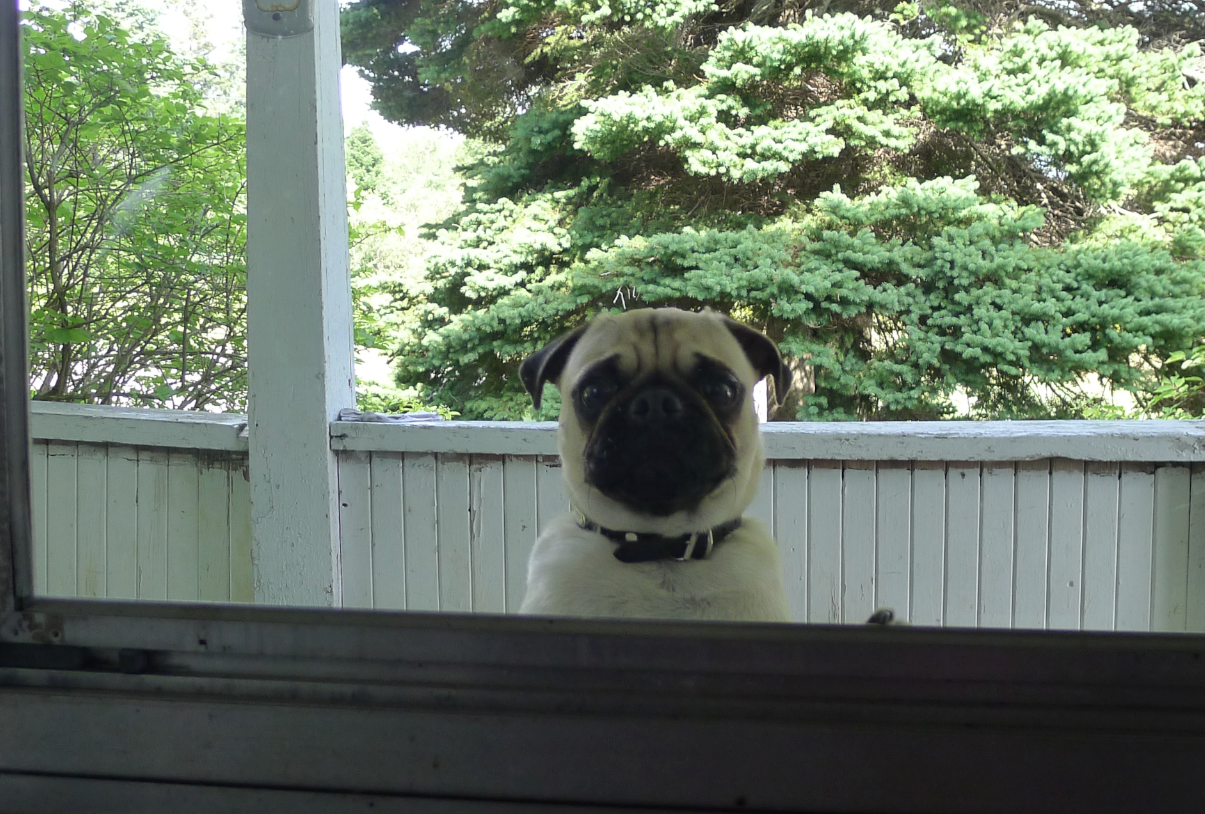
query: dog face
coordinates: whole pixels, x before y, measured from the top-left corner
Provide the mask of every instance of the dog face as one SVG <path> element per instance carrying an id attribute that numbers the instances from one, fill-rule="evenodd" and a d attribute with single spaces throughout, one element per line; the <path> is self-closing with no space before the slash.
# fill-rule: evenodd
<path id="1" fill-rule="evenodd" d="M 739 516 L 753 499 L 764 459 L 750 390 L 765 375 L 775 376 L 777 392 L 784 392 L 790 377 L 774 344 L 760 333 L 713 312 L 694 313 L 667 308 L 634 310 L 617 315 L 605 315 L 549 344 L 524 362 L 520 373 L 537 406 L 545 381 L 553 381 L 562 394 L 558 439 L 565 477 L 574 506 L 601 525 L 622 530 L 674 534 L 706 528 Z"/>

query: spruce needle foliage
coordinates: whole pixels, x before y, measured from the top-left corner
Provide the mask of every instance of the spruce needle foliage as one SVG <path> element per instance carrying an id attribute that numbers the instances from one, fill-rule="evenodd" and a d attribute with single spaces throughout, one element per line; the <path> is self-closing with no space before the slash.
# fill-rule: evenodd
<path id="1" fill-rule="evenodd" d="M 601 310 L 647 305 L 710 306 L 763 329 L 778 342 L 799 375 L 777 418 L 918 419 L 950 417 L 965 398 L 976 417 L 1068 417 L 1104 414 L 1109 391 L 1129 390 L 1145 414 L 1195 410 L 1193 369 L 1205 336 L 1205 66 L 1198 42 L 1204 34 L 1192 4 L 1119 5 L 950 3 L 842 4 L 676 0 L 505 0 L 488 4 L 430 0 L 358 0 L 344 10 L 345 54 L 373 80 L 378 109 L 400 123 L 445 125 L 494 144 L 466 169 L 467 187 L 461 211 L 436 227 L 423 275 L 395 299 L 394 349 L 399 383 L 470 418 L 532 417 L 515 371 L 525 354 Z M 557 399 L 548 398 L 542 416 L 555 414 Z"/>

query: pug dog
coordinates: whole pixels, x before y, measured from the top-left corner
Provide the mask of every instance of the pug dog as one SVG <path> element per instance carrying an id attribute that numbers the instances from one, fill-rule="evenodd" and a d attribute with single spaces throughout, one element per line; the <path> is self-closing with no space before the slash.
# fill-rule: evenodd
<path id="1" fill-rule="evenodd" d="M 602 316 L 554 341 L 525 360 L 519 373 L 537 408 L 546 382 L 554 383 L 562 395 L 557 443 L 573 512 L 552 522 L 535 543 L 529 559 L 527 591 L 519 613 L 573 616 L 790 622 L 777 547 L 766 527 L 743 514 L 755 496 L 765 460 L 750 390 L 765 376 L 773 377 L 777 394 L 786 392 L 791 376 L 774 343 L 759 332 L 711 310 L 696 313 L 660 307 Z"/>

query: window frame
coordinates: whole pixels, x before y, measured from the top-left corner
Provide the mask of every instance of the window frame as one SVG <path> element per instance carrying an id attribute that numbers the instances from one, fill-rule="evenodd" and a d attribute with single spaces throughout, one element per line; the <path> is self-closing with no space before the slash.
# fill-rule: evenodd
<path id="1" fill-rule="evenodd" d="M 18 541 L 28 541 L 32 534 L 29 489 L 28 375 L 26 357 L 26 299 L 24 277 L 24 186 L 20 147 L 25 136 L 22 97 L 22 61 L 15 3 L 13 11 L 0 12 L 0 400 L 0 454 L 4 458 L 0 473 L 0 618 L 14 611 L 19 596 L 32 594 L 32 576 L 29 571 L 30 558 L 17 555 Z"/>
<path id="2" fill-rule="evenodd" d="M 637 622 L 41 598 L 32 596 L 22 242 L 21 89 L 16 4 L 0 7 L 0 379 L 4 401 L 0 427 L 5 462 L 0 481 L 0 761 L 0 799 L 19 808 L 82 805 L 98 810 L 156 811 L 170 798 L 174 810 L 346 809 L 505 810 L 521 804 L 560 812 L 590 807 L 903 811 L 1120 810 L 1151 805 L 1200 807 L 1199 768 L 1205 758 L 1205 637 L 756 624 Z"/>

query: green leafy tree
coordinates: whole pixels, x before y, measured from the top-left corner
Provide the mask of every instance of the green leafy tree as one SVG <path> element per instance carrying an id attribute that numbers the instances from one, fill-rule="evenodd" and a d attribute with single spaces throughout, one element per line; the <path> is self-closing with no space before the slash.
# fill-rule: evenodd
<path id="1" fill-rule="evenodd" d="M 456 138 L 424 128 L 410 128 L 386 140 L 386 148 L 377 150 L 381 160 L 372 163 L 377 181 L 371 192 L 357 185 L 350 209 L 352 286 L 358 363 L 357 400 L 362 410 L 396 412 L 426 410 L 414 387 L 396 387 L 381 366 L 380 355 L 388 348 L 408 312 L 395 308 L 396 301 L 403 300 L 421 283 L 425 260 L 434 243 L 417 237 L 422 224 L 449 218 L 461 201 L 461 181 L 456 172 L 457 159 L 473 149 Z M 357 172 L 349 149 L 349 174 L 355 179 Z"/>
<path id="2" fill-rule="evenodd" d="M 1175 352 L 1165 360 L 1167 369 L 1155 388 L 1149 401 L 1149 406 L 1158 410 L 1162 417 L 1177 419 L 1189 419 L 1205 415 L 1205 346 L 1197 346 L 1191 353 Z"/>
<path id="3" fill-rule="evenodd" d="M 711 306 L 756 325 L 780 342 L 799 374 L 779 418 L 929 418 L 949 416 L 961 394 L 982 417 L 1072 416 L 1092 411 L 1092 382 L 1131 391 L 1154 408 L 1160 382 L 1184 367 L 1205 334 L 1205 182 L 1205 64 L 1195 41 L 1202 33 L 1191 4 L 1026 6 L 936 2 L 885 7 L 850 4 L 815 15 L 805 3 L 713 3 L 708 0 L 508 0 L 496 4 L 360 0 L 344 10 L 345 55 L 373 80 L 378 109 L 398 122 L 441 124 L 498 145 L 470 167 L 464 208 L 436 230 L 424 274 L 398 300 L 398 381 L 472 417 L 519 417 L 529 410 L 515 371 L 522 356 L 591 313 L 632 303 Z"/>
<path id="4" fill-rule="evenodd" d="M 109 17 L 76 6 L 63 11 L 35 5 L 24 16 L 27 198 L 32 387 L 36 398 L 190 408 L 239 407 L 245 402 L 245 126 L 240 117 L 206 115 L 200 89 L 214 73 L 203 60 L 178 58 L 153 32 L 134 35 Z"/>

